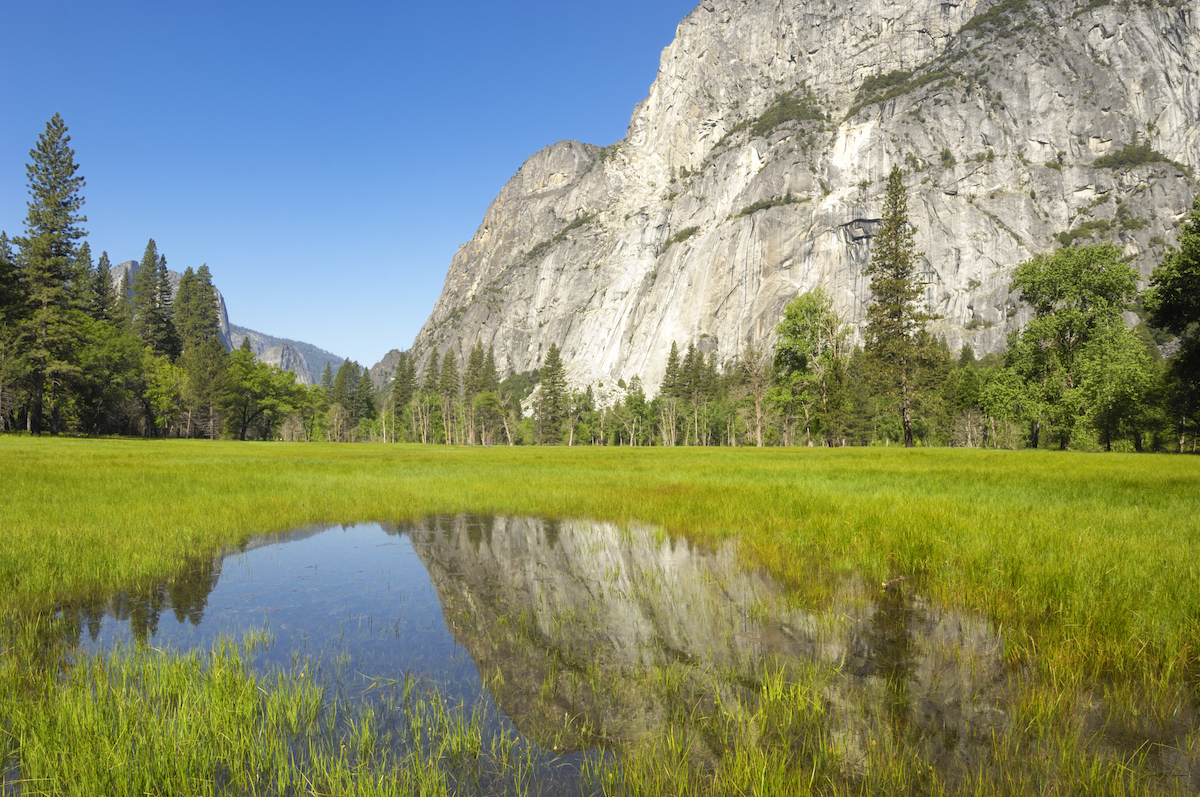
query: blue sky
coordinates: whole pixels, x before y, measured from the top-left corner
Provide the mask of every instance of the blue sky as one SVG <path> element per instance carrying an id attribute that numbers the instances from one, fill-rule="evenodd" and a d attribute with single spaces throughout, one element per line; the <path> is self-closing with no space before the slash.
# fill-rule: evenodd
<path id="1" fill-rule="evenodd" d="M 107 249 L 114 262 L 139 258 L 152 236 L 174 271 L 207 263 L 226 299 L 232 322 L 279 336 L 303 340 L 371 365 L 390 348 L 407 348 L 433 306 L 452 255 L 474 232 L 489 202 L 529 155 L 563 138 L 605 145 L 623 137 L 633 106 L 647 95 L 662 51 L 696 0 L 476 3 L 48 3 L 14 0 L 5 4 L 5 40 L 0 59 L 0 229 L 19 235 L 25 219 L 27 154 L 55 111 L 64 115 L 84 177 L 88 238 L 95 254 Z"/>

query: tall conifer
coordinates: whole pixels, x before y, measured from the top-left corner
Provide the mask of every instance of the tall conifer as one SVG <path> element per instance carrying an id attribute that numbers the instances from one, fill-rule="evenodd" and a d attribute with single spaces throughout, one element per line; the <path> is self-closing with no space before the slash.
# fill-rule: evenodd
<path id="1" fill-rule="evenodd" d="M 88 312 L 94 319 L 107 321 L 112 320 L 114 308 L 115 294 L 112 284 L 111 265 L 108 254 L 105 250 L 99 258 L 96 269 L 92 277 L 91 304 Z"/>
<path id="2" fill-rule="evenodd" d="M 171 309 L 170 288 L 165 257 L 158 252 L 156 242 L 150 238 L 135 275 L 132 286 L 131 317 L 134 332 L 157 354 L 174 357 L 179 353 L 178 337 L 171 320 Z"/>
<path id="3" fill-rule="evenodd" d="M 930 342 L 924 328 L 931 316 L 919 308 L 922 289 L 917 267 L 921 254 L 915 250 L 913 229 L 908 220 L 907 197 L 901 169 L 895 165 L 889 175 L 881 224 L 872 242 L 870 263 L 864 271 L 870 277 L 873 301 L 867 310 L 865 332 L 867 352 L 878 365 L 890 392 L 894 394 L 900 413 L 905 445 L 913 446 L 912 409 L 916 371 Z"/>
<path id="4" fill-rule="evenodd" d="M 71 307 L 70 286 L 76 261 L 76 243 L 86 235 L 81 225 L 87 218 L 79 214 L 85 202 L 81 192 L 86 180 L 79 175 L 66 125 L 56 112 L 30 154 L 32 162 L 26 166 L 30 196 L 25 236 L 17 240 L 20 251 L 18 262 L 26 309 L 18 328 L 21 349 L 28 366 L 26 371 L 29 397 L 27 427 L 34 435 L 43 432 L 46 388 L 57 384 L 72 371 L 71 350 L 76 338 L 76 326 Z"/>
<path id="5" fill-rule="evenodd" d="M 561 441 L 563 425 L 567 418 L 567 389 L 564 365 L 557 345 L 552 343 L 540 372 L 541 389 L 536 402 L 536 408 L 542 443 L 555 444 Z"/>

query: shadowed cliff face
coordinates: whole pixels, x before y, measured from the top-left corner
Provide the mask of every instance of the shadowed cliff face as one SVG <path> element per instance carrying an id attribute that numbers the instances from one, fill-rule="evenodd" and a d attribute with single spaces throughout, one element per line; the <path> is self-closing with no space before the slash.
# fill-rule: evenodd
<path id="1" fill-rule="evenodd" d="M 552 342 L 560 347 L 575 385 L 640 376 L 652 391 L 659 385 L 671 343 L 697 341 L 724 361 L 733 357 L 747 337 L 770 340 L 785 303 L 800 292 L 822 285 L 856 331 L 870 299 L 869 282 L 863 275 L 890 168 L 903 167 L 923 265 L 933 332 L 983 353 L 997 351 L 1027 317 L 1009 291 L 1010 273 L 1021 261 L 1056 246 L 1059 233 L 1082 229 L 1077 243 L 1113 239 L 1146 275 L 1161 256 L 1197 188 L 1187 171 L 1169 162 L 1111 169 L 1095 161 L 1140 140 L 1195 173 L 1200 167 L 1200 33 L 1196 0 L 1154 7 L 1032 0 L 893 3 L 769 2 L 765 0 L 705 0 L 681 23 L 647 98 L 634 110 L 626 138 L 606 148 L 564 141 L 534 154 L 494 199 L 475 235 L 451 260 L 441 297 L 413 345 L 423 368 L 429 351 L 494 345 L 499 367 L 519 372 L 535 368 Z M 775 126 L 765 114 L 786 93 L 810 110 Z"/>
<path id="2" fill-rule="evenodd" d="M 984 620 L 935 610 L 897 589 L 869 588 L 853 581 L 840 584 L 828 609 L 809 611 L 790 605 L 784 591 L 767 576 L 741 567 L 731 546 L 707 551 L 647 530 L 623 531 L 609 524 L 461 517 L 428 523 L 409 532 L 428 571 L 450 629 L 474 659 L 502 709 L 524 735 L 553 750 L 583 749 L 603 741 L 615 747 L 664 736 L 672 725 L 697 724 L 704 743 L 691 752 L 707 760 L 724 751 L 721 733 L 699 721 L 731 707 L 753 710 L 767 685 L 781 672 L 784 683 L 806 683 L 823 707 L 819 720 L 851 762 L 880 734 L 893 734 L 925 749 L 928 760 L 970 762 L 971 750 L 1007 724 L 999 705 L 1004 686 L 1000 640 Z"/>

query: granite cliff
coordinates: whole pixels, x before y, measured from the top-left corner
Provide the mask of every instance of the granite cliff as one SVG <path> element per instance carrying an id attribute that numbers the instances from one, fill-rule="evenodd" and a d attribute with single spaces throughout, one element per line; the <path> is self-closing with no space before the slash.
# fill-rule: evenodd
<path id="1" fill-rule="evenodd" d="M 904 169 L 934 324 L 953 349 L 967 342 L 978 352 L 998 351 L 1026 316 L 1009 287 L 1011 270 L 1021 261 L 1064 242 L 1111 240 L 1121 245 L 1145 277 L 1174 238 L 1176 220 L 1190 204 L 1200 163 L 1200 33 L 1197 1 L 1117 4 L 1026 0 L 949 2 L 704 0 L 679 26 L 647 98 L 635 108 L 625 138 L 607 148 L 566 140 L 534 154 L 497 195 L 477 231 L 451 261 L 441 296 L 412 346 L 422 369 L 430 351 L 463 353 L 478 339 L 494 348 L 502 371 L 534 369 L 552 342 L 560 346 L 574 385 L 640 376 L 653 391 L 661 378 L 672 340 L 732 360 L 746 339 L 769 340 L 785 303 L 800 292 L 823 285 L 857 333 L 871 295 L 863 270 L 882 205 L 886 176 L 896 163 Z"/>

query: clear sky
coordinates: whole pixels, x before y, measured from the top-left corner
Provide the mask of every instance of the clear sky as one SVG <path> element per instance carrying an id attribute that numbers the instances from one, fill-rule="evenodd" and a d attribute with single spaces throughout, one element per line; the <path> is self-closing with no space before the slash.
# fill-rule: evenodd
<path id="1" fill-rule="evenodd" d="M 610 0 L 604 3 L 541 2 L 379 3 L 253 2 L 43 2 L 12 0 L 4 4 L 5 39 L 0 62 L 0 229 L 20 235 L 26 213 L 28 152 L 54 112 L 63 114 L 84 176 L 88 238 L 95 255 L 106 249 L 114 263 L 139 258 L 151 236 L 176 272 L 207 262 L 227 303 L 231 322 L 277 336 L 300 339 L 371 366 L 390 348 L 407 348 L 432 308 L 453 253 L 472 236 L 488 204 L 529 155 L 566 137 L 602 145 L 622 139 L 634 105 L 645 97 L 656 74 L 659 56 L 696 0 Z"/>

